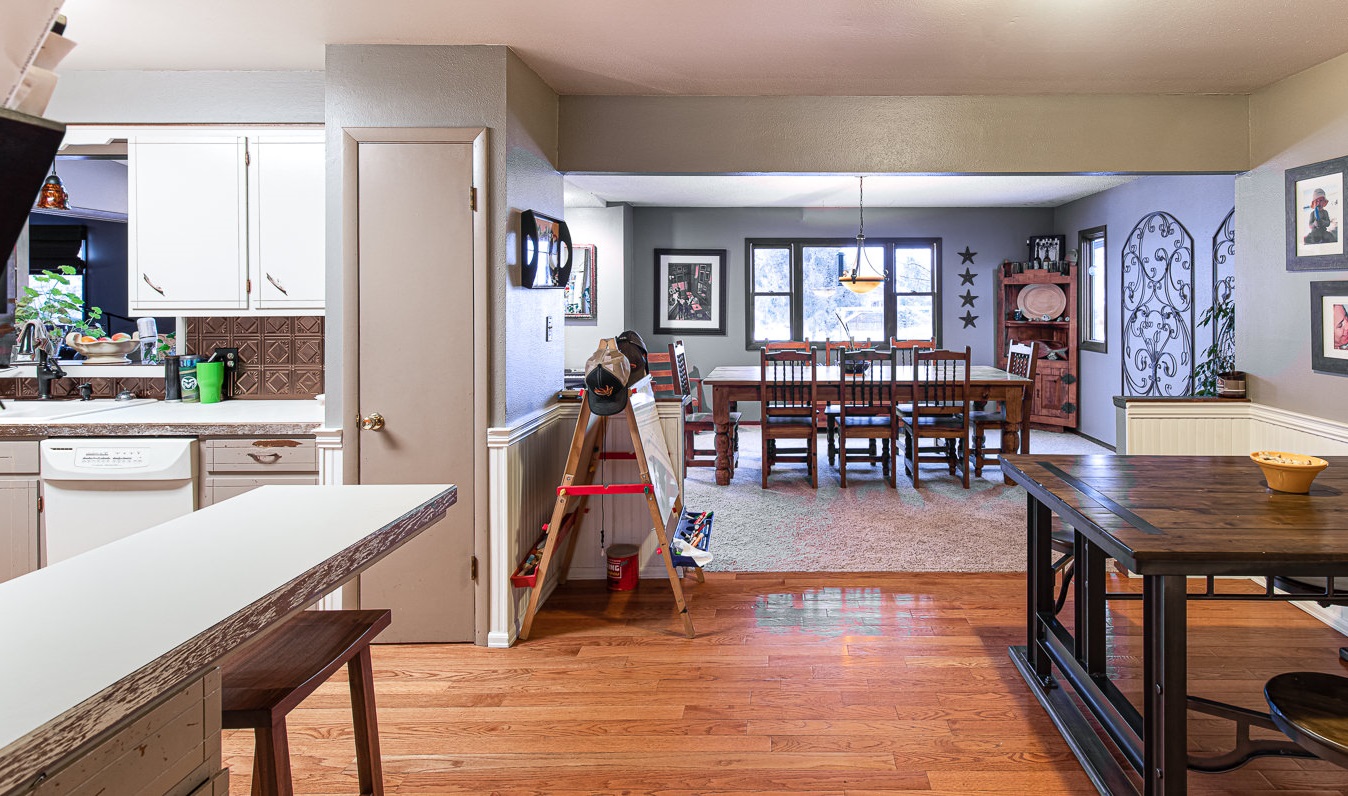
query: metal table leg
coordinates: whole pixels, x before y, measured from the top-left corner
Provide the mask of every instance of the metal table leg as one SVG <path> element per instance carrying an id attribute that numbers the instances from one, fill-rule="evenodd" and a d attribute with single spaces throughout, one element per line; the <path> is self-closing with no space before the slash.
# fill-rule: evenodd
<path id="1" fill-rule="evenodd" d="M 1026 655 L 1032 671 L 1040 686 L 1044 688 L 1052 687 L 1050 658 L 1043 647 L 1047 632 L 1042 617 L 1054 617 L 1054 576 L 1051 545 L 1052 511 L 1033 495 L 1028 495 L 1027 512 L 1028 559 L 1027 564 L 1027 632 Z"/>
<path id="2" fill-rule="evenodd" d="M 1188 757 L 1187 742 L 1187 651 L 1185 578 L 1181 576 L 1163 576 L 1149 575 L 1143 577 L 1144 603 L 1144 767 L 1145 795 L 1186 794 Z"/>

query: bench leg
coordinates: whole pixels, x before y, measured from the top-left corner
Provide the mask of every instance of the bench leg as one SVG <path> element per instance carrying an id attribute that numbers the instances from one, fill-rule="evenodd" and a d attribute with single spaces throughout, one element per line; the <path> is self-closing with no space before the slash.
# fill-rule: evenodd
<path id="1" fill-rule="evenodd" d="M 370 649 L 366 645 L 348 664 L 348 673 L 352 702 L 354 731 L 360 792 L 364 796 L 383 796 L 384 792 Z"/>
<path id="2" fill-rule="evenodd" d="M 285 718 L 282 716 L 277 718 L 271 726 L 255 728 L 255 755 L 253 771 L 252 792 L 253 796 L 292 796 L 293 792 L 292 786 L 287 732 Z"/>

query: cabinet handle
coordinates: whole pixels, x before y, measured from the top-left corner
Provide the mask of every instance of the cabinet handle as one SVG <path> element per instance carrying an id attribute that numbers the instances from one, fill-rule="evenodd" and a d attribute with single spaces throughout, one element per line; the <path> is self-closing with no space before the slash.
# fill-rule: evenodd
<path id="1" fill-rule="evenodd" d="M 165 291 L 160 287 L 150 280 L 147 274 L 143 273 L 142 274 L 143 281 L 159 294 L 162 296 L 165 295 Z"/>
<path id="2" fill-rule="evenodd" d="M 256 462 L 260 464 L 268 464 L 277 462 L 282 458 L 281 454 L 274 452 L 263 454 L 249 452 L 248 456 Z"/>
<path id="3" fill-rule="evenodd" d="M 269 273 L 267 273 L 266 277 L 271 284 L 284 295 L 288 296 L 288 292 L 278 280 Z"/>

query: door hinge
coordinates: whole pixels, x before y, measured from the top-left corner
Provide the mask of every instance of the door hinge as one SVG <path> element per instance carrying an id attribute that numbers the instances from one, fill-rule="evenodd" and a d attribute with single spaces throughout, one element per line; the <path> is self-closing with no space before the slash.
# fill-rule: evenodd
<path id="1" fill-rule="evenodd" d="M 251 294 L 251 288 L 252 286 L 251 277 L 246 279 L 246 294 Z"/>
<path id="2" fill-rule="evenodd" d="M 478 558 L 475 556 L 470 556 L 470 569 L 471 571 L 470 576 L 471 580 L 476 581 L 479 573 Z"/>
<path id="3" fill-rule="evenodd" d="M 43 512 L 44 508 L 44 502 L 43 498 L 40 494 L 37 498 L 37 511 L 39 514 Z"/>
<path id="4" fill-rule="evenodd" d="M 477 191 L 476 187 L 470 187 L 470 211 L 477 212 Z"/>
<path id="5" fill-rule="evenodd" d="M 245 166 L 251 166 L 251 155 L 249 151 L 245 148 L 244 156 Z"/>

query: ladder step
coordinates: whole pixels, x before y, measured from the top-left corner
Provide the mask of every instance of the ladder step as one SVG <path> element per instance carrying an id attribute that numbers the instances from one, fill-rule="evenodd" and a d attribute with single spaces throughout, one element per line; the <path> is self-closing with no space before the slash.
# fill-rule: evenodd
<path id="1" fill-rule="evenodd" d="M 576 495 L 582 496 L 589 495 L 636 494 L 646 493 L 650 490 L 650 486 L 645 484 L 617 484 L 613 485 L 581 485 L 561 486 L 557 487 L 557 494 L 561 496 Z"/>

